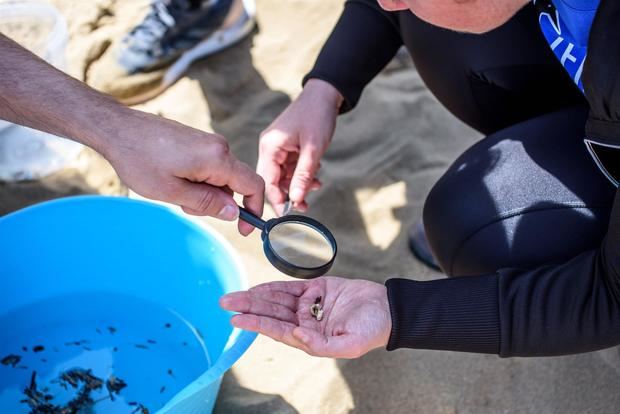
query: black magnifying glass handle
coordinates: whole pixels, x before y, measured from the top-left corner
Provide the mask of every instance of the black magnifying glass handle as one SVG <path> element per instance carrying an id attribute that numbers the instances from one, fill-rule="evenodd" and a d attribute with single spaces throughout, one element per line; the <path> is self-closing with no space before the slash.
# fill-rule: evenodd
<path id="1" fill-rule="evenodd" d="M 239 218 L 244 221 L 261 230 L 265 230 L 264 229 L 266 222 L 243 207 L 239 207 L 240 215 L 239 213 Z"/>

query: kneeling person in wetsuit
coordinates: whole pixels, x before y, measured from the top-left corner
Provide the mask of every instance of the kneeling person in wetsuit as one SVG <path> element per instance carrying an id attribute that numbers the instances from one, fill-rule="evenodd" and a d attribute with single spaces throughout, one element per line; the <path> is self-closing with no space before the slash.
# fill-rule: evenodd
<path id="1" fill-rule="evenodd" d="M 620 32 L 617 28 L 620 5 L 614 0 L 538 0 L 535 5 L 524 0 L 475 2 L 447 0 L 380 0 L 383 11 L 374 0 L 350 0 L 312 70 L 306 77 L 304 91 L 261 137 L 259 171 L 265 179 L 269 201 L 279 210 L 286 197 L 280 185 L 292 163 L 295 170 L 288 196 L 303 209 L 321 157 L 329 144 L 338 114 L 354 108 L 364 87 L 383 67 L 403 44 L 407 47 L 422 78 L 433 93 L 454 115 L 488 136 L 461 155 L 433 188 L 426 202 L 423 220 L 434 257 L 447 276 L 470 276 L 423 282 L 401 279 L 389 279 L 384 286 L 367 281 L 327 278 L 305 282 L 275 282 L 222 298 L 223 307 L 243 313 L 232 318 L 234 326 L 254 330 L 315 355 L 344 358 L 357 357 L 377 347 L 438 349 L 499 354 L 503 356 L 547 356 L 590 351 L 620 344 L 620 196 L 616 195 L 614 165 L 620 165 L 620 157 L 613 148 L 620 145 L 620 92 L 614 89 L 620 78 Z M 325 315 L 319 324 L 307 310 L 320 296 Z"/>

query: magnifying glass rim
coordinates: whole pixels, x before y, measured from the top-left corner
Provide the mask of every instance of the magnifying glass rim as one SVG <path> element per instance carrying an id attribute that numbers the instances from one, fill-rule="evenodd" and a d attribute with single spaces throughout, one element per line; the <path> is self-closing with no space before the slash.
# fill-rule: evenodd
<path id="1" fill-rule="evenodd" d="M 306 216 L 298 215 L 288 215 L 279 218 L 268 220 L 265 225 L 262 235 L 264 253 L 272 265 L 285 274 L 298 278 L 307 279 L 315 278 L 323 275 L 328 272 L 335 260 L 337 253 L 337 244 L 333 235 L 326 226 L 314 219 Z M 281 257 L 274 251 L 269 239 L 269 232 L 276 226 L 289 222 L 295 222 L 316 229 L 321 235 L 327 239 L 333 251 L 331 259 L 323 265 L 315 267 L 308 267 L 296 266 L 291 264 Z"/>

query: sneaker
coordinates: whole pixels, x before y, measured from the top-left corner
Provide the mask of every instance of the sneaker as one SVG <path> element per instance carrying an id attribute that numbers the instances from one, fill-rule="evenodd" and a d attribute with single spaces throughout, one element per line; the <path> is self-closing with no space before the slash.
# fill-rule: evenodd
<path id="1" fill-rule="evenodd" d="M 90 85 L 115 97 L 122 102 L 129 105 L 140 103 L 157 96 L 180 78 L 195 61 L 220 51 L 238 42 L 251 33 L 255 25 L 255 0 L 154 0 L 146 17 L 123 38 L 119 45 L 108 52 L 91 69 L 87 80 Z"/>
<path id="2" fill-rule="evenodd" d="M 419 220 L 416 224 L 411 227 L 409 231 L 409 245 L 410 249 L 416 258 L 417 258 L 423 263 L 434 270 L 441 271 L 439 265 L 433 255 L 427 240 L 424 227 L 422 220 Z"/>

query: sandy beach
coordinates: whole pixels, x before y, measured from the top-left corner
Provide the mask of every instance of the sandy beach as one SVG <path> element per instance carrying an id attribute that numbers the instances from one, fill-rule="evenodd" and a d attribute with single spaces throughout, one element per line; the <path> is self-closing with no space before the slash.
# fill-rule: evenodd
<path id="1" fill-rule="evenodd" d="M 559 358 L 501 359 L 496 356 L 415 350 L 375 351 L 358 360 L 342 361 L 314 358 L 261 336 L 225 378 L 216 406 L 215 413 L 460 413 L 617 413 L 620 406 L 620 367 L 607 363 L 605 356 L 618 350 Z M 330 274 L 382 282 L 394 276 L 423 280 L 444 277 L 416 261 L 407 248 L 407 229 L 419 219 L 426 194 L 455 157 L 481 137 L 448 113 L 427 90 L 410 62 L 404 59 L 391 66 L 368 86 L 357 109 L 340 118 L 334 140 L 323 162 L 320 177 L 325 186 L 310 197 L 310 214 L 332 230 L 339 244 L 339 256 Z M 258 136 L 301 90 L 300 80 L 309 69 L 342 9 L 343 0 L 258 0 L 258 30 L 240 44 L 194 65 L 186 75 L 162 95 L 137 107 L 206 131 L 214 131 L 227 137 L 236 156 L 253 166 L 256 162 Z M 71 36 L 67 52 L 70 74 L 87 82 L 94 67 L 131 26 L 148 10 L 146 0 L 50 0 L 67 19 Z M 85 193 L 122 194 L 126 191 L 108 164 L 98 155 L 87 151 L 84 168 L 63 171 L 39 182 L 0 184 L 0 214 L 49 198 Z M 273 268 L 263 256 L 260 238 L 256 232 L 246 239 L 238 235 L 236 225 L 205 219 L 234 245 L 246 267 L 251 284 L 288 279 Z"/>

